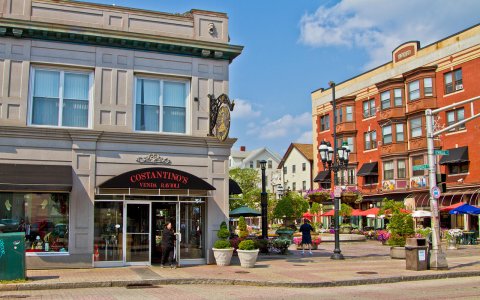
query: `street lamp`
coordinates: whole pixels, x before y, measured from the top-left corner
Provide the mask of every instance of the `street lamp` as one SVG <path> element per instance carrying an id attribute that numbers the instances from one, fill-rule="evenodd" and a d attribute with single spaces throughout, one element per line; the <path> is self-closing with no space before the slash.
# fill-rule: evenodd
<path id="1" fill-rule="evenodd" d="M 318 148 L 324 169 L 334 173 L 334 185 L 338 185 L 337 176 L 338 171 L 347 169 L 349 160 L 350 150 L 347 142 L 343 142 L 341 147 L 337 148 L 336 137 L 336 110 L 335 87 L 335 82 L 328 82 L 332 90 L 333 123 L 333 138 L 334 144 L 333 149 L 329 141 L 321 141 L 319 148 Z M 335 248 L 331 259 L 340 260 L 344 259 L 340 249 L 339 228 L 339 220 L 340 198 L 335 195 L 334 198 L 334 213 L 335 225 L 334 229 L 335 233 Z"/>
<path id="2" fill-rule="evenodd" d="M 266 163 L 268 163 L 264 160 L 262 160 L 258 163 L 260 163 L 262 174 L 262 184 L 261 201 L 261 205 L 262 227 L 262 239 L 268 239 L 268 230 L 267 213 L 267 209 L 268 201 L 267 203 L 266 182 L 266 175 L 265 177 Z"/>

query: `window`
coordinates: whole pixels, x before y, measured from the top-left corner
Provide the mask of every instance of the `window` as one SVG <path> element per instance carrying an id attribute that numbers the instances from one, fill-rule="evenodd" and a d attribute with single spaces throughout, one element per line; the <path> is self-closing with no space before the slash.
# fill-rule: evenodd
<path id="1" fill-rule="evenodd" d="M 270 160 L 268 160 L 267 164 L 268 162 L 268 169 L 272 169 L 272 161 Z"/>
<path id="2" fill-rule="evenodd" d="M 449 174 L 463 174 L 468 173 L 469 167 L 468 169 L 469 165 L 468 162 L 464 162 L 466 163 L 454 164 L 449 164 L 448 166 Z"/>
<path id="3" fill-rule="evenodd" d="M 425 97 L 429 96 L 433 96 L 433 91 L 432 78 L 424 78 L 424 95 Z"/>
<path id="4" fill-rule="evenodd" d="M 355 175 L 355 169 L 348 169 L 347 172 L 347 181 L 349 185 L 354 185 L 355 183 L 356 176 Z"/>
<path id="5" fill-rule="evenodd" d="M 186 109 L 188 84 L 186 82 L 168 81 L 162 80 L 137 78 L 136 92 L 135 121 L 135 129 L 139 131 L 179 133 L 186 133 Z"/>
<path id="6" fill-rule="evenodd" d="M 386 126 L 385 126 L 382 128 L 383 144 L 388 144 L 392 143 L 392 126 L 390 125 Z"/>
<path id="7" fill-rule="evenodd" d="M 372 132 L 368 132 L 364 133 L 365 143 L 365 150 L 375 149 L 377 147 L 376 138 L 376 131 L 370 131 Z"/>
<path id="8" fill-rule="evenodd" d="M 307 188 L 306 181 L 303 181 L 302 184 L 302 189 L 303 191 L 307 190 Z"/>
<path id="9" fill-rule="evenodd" d="M 405 160 L 397 160 L 397 178 L 406 178 L 406 164 Z"/>
<path id="10" fill-rule="evenodd" d="M 389 109 L 390 107 L 390 91 L 384 91 L 386 92 L 382 92 L 380 96 L 381 98 L 381 106 L 382 110 Z"/>
<path id="11" fill-rule="evenodd" d="M 346 106 L 346 119 L 347 123 L 349 121 L 353 121 L 353 107 L 351 106 Z"/>
<path id="12" fill-rule="evenodd" d="M 449 111 L 446 112 L 447 120 L 447 126 L 453 125 L 454 124 L 462 120 L 464 120 L 465 116 L 464 115 L 464 108 L 460 108 L 455 110 Z M 455 128 L 453 128 L 449 131 L 461 130 L 465 129 L 465 123 L 460 125 Z"/>
<path id="13" fill-rule="evenodd" d="M 363 117 L 366 118 L 375 116 L 376 111 L 375 106 L 375 101 L 374 99 L 370 99 L 363 102 Z"/>
<path id="14" fill-rule="evenodd" d="M 338 124 L 342 122 L 343 120 L 343 112 L 342 108 L 338 108 L 336 114 L 336 123 Z"/>
<path id="15" fill-rule="evenodd" d="M 33 69 L 33 81 L 32 85 L 33 89 L 32 98 L 31 121 L 31 125 L 41 125 L 67 127 L 88 128 L 90 123 L 89 116 L 91 97 L 90 90 L 92 86 L 92 73 L 85 73 L 68 71 Z"/>
<path id="16" fill-rule="evenodd" d="M 123 202 L 111 202 L 97 201 L 94 205 L 94 240 L 96 245 L 98 241 L 112 241 L 104 246 L 107 247 L 98 246 L 97 249 L 99 255 L 95 257 L 95 260 L 102 261 L 122 261 L 123 257 L 123 244 L 121 241 L 124 239 L 123 234 Z M 158 210 L 154 213 L 160 213 Z"/>
<path id="17" fill-rule="evenodd" d="M 422 135 L 422 121 L 421 117 L 417 117 L 419 118 L 411 119 L 410 122 L 410 128 L 411 138 L 421 137 Z"/>
<path id="18" fill-rule="evenodd" d="M 292 165 L 292 173 L 296 173 L 296 165 Z"/>
<path id="19" fill-rule="evenodd" d="M 356 151 L 355 152 L 354 138 L 352 137 L 348 137 L 346 140 L 349 147 L 350 153 L 355 153 Z"/>
<path id="20" fill-rule="evenodd" d="M 294 181 L 292 184 L 292 190 L 295 191 L 296 191 L 296 184 Z"/>
<path id="21" fill-rule="evenodd" d="M 404 125 L 402 124 L 395 124 L 396 130 L 396 142 L 404 142 Z"/>
<path id="22" fill-rule="evenodd" d="M 256 168 L 261 168 L 260 160 L 257 160 L 256 163 Z"/>
<path id="23" fill-rule="evenodd" d="M 302 171 L 306 171 L 306 163 L 302 163 Z"/>
<path id="24" fill-rule="evenodd" d="M 424 174 L 424 170 L 413 170 L 413 166 L 422 165 L 424 164 L 424 158 L 421 154 L 420 156 L 416 156 L 412 157 L 412 164 L 413 176 L 423 176 Z"/>
<path id="25" fill-rule="evenodd" d="M 444 74 L 445 92 L 445 94 L 448 94 L 463 89 L 462 70 L 463 69 L 458 69 L 451 72 Z"/>
<path id="26" fill-rule="evenodd" d="M 373 175 L 371 176 L 364 176 L 364 185 L 374 185 L 378 184 L 378 177 L 377 175 Z"/>
<path id="27" fill-rule="evenodd" d="M 249 166 L 250 164 L 250 168 L 254 168 L 254 162 L 252 161 L 251 160 Z"/>
<path id="28" fill-rule="evenodd" d="M 69 210 L 69 195 L 62 193 L 22 193 L 0 192 L 0 223 L 2 232 L 25 232 L 25 248 L 37 252 L 68 252 Z"/>
<path id="29" fill-rule="evenodd" d="M 419 81 L 417 80 L 410 83 L 409 84 L 409 100 L 412 101 L 416 100 L 420 98 L 420 92 Z"/>
<path id="30" fill-rule="evenodd" d="M 383 162 L 384 170 L 384 180 L 390 180 L 394 179 L 394 166 L 393 161 Z"/>
<path id="31" fill-rule="evenodd" d="M 402 89 L 398 88 L 397 88 L 395 89 L 394 90 L 394 105 L 397 107 L 401 107 L 403 104 L 402 93 Z"/>
<path id="32" fill-rule="evenodd" d="M 283 168 L 283 174 L 287 174 L 287 168 L 285 165 Z"/>
<path id="33" fill-rule="evenodd" d="M 328 113 L 327 115 L 321 116 L 320 120 L 321 130 L 321 131 L 325 131 L 330 129 L 329 117 Z"/>

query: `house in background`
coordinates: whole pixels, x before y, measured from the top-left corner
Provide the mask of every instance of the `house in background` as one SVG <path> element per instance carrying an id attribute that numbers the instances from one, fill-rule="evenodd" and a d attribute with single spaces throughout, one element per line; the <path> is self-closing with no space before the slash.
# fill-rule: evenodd
<path id="1" fill-rule="evenodd" d="M 282 175 L 281 180 L 284 190 L 288 190 L 301 192 L 312 189 L 312 185 L 313 149 L 313 145 L 309 144 L 291 143 L 289 147 L 278 166 L 278 168 Z"/>
<path id="2" fill-rule="evenodd" d="M 267 162 L 266 167 L 266 190 L 272 192 L 276 192 L 276 188 L 280 183 L 281 185 L 280 176 L 277 171 L 277 168 L 281 160 L 281 158 L 278 154 L 271 150 L 265 147 L 257 149 L 251 151 L 247 151 L 245 146 L 241 146 L 239 150 L 232 150 L 229 159 L 229 165 L 230 169 L 237 168 L 249 168 L 258 170 L 259 177 L 261 180 L 261 170 L 260 161 L 264 160 Z"/>

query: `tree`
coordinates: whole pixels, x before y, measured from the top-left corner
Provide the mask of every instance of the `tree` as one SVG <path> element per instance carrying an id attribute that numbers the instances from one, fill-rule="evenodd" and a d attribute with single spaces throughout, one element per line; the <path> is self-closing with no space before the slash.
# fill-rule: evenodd
<path id="1" fill-rule="evenodd" d="M 347 223 L 346 222 L 351 215 L 353 210 L 354 209 L 350 206 L 346 204 L 342 203 L 339 211 L 339 215 L 342 216 L 343 222 L 343 223 Z"/>
<path id="2" fill-rule="evenodd" d="M 230 210 L 232 210 L 242 206 L 247 206 L 254 209 L 260 209 L 260 199 L 261 189 L 257 187 L 260 185 L 260 180 L 257 170 L 248 168 L 244 169 L 238 168 L 234 168 L 229 171 L 230 178 L 231 178 L 237 182 L 242 190 L 243 194 L 237 196 L 230 199 Z"/>
<path id="3" fill-rule="evenodd" d="M 284 226 L 288 219 L 294 219 L 301 218 L 304 212 L 308 210 L 309 206 L 308 202 L 299 194 L 295 192 L 289 192 L 279 200 L 274 210 L 274 217 L 277 218 L 284 219 Z"/>
<path id="4" fill-rule="evenodd" d="M 414 224 L 413 219 L 411 215 L 401 210 L 404 209 L 404 203 L 393 200 L 387 200 L 386 201 L 384 206 L 380 213 L 385 214 L 388 219 L 389 217 L 389 223 L 386 227 L 391 234 L 388 240 L 388 244 L 392 246 L 404 246 L 406 242 L 406 238 L 415 235 Z"/>

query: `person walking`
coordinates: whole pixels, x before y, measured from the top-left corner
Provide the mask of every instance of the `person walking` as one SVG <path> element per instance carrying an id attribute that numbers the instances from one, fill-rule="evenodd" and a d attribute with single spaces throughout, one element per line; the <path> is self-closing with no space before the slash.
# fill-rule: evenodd
<path id="1" fill-rule="evenodd" d="M 164 268 L 164 266 L 167 260 L 167 257 L 171 268 L 176 268 L 176 264 L 173 263 L 175 247 L 175 241 L 176 239 L 175 234 L 172 228 L 172 222 L 168 222 L 165 227 L 162 234 L 162 242 L 161 240 L 162 251 L 161 268 Z"/>
<path id="2" fill-rule="evenodd" d="M 299 230 L 302 234 L 302 253 L 300 254 L 304 255 L 305 247 L 305 245 L 308 245 L 309 253 L 311 256 L 312 254 L 312 250 L 311 252 L 312 246 L 311 232 L 314 231 L 313 227 L 308 223 L 308 219 L 305 218 L 304 220 L 304 224 L 301 225 Z"/>

